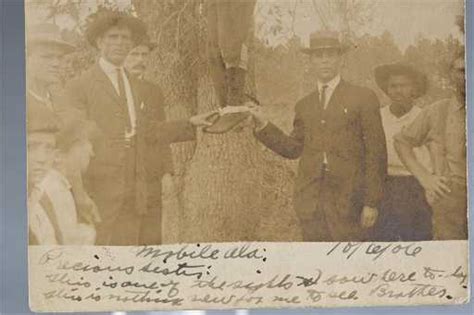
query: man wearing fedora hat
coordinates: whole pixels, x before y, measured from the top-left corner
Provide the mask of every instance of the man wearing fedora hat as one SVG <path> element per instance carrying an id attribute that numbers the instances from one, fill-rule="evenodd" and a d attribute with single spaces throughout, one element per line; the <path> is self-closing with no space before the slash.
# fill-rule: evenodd
<path id="1" fill-rule="evenodd" d="M 126 69 L 138 79 L 140 83 L 139 88 L 147 106 L 145 117 L 152 118 L 142 122 L 147 124 L 151 127 L 143 128 L 150 134 L 156 136 L 156 143 L 152 146 L 146 146 L 143 154 L 147 179 L 148 194 L 154 198 L 149 198 L 148 207 L 150 210 L 146 216 L 136 216 L 129 212 L 123 212 L 116 224 L 120 226 L 121 231 L 120 236 L 120 242 L 126 244 L 134 244 L 139 239 L 139 243 L 150 244 L 160 244 L 162 241 L 161 211 L 162 207 L 162 198 L 166 195 L 170 195 L 174 188 L 174 184 L 172 176 L 174 169 L 170 145 L 166 138 L 166 126 L 172 126 L 173 122 L 167 122 L 165 112 L 165 101 L 160 86 L 145 79 L 145 74 L 147 62 L 150 54 L 156 46 L 147 35 L 143 40 L 132 48 L 127 57 L 124 64 Z M 142 231 L 140 231 L 130 223 L 138 220 L 142 222 L 139 223 Z"/>
<path id="2" fill-rule="evenodd" d="M 156 209 L 158 195 L 153 193 L 155 188 L 149 180 L 160 176 L 159 170 L 149 170 L 146 165 L 157 163 L 151 159 L 157 156 L 149 154 L 150 150 L 159 150 L 158 141 L 175 142 L 194 139 L 195 126 L 208 124 L 202 116 L 195 116 L 188 120 L 165 123 L 157 121 L 153 109 L 157 106 L 145 91 L 142 81 L 131 75 L 124 67 L 125 60 L 131 49 L 145 38 L 146 28 L 143 22 L 129 14 L 111 10 L 101 10 L 89 17 L 86 32 L 86 38 L 99 52 L 99 61 L 75 80 L 70 81 L 65 91 L 63 102 L 78 111 L 78 116 L 95 122 L 101 133 L 93 142 L 95 157 L 91 162 L 85 177 L 86 188 L 97 205 L 101 215 L 102 221 L 98 227 L 97 244 L 118 245 L 131 245 L 156 243 L 160 232 L 159 209 Z"/>
<path id="3" fill-rule="evenodd" d="M 316 74 L 315 82 L 316 90 L 296 103 L 293 130 L 288 136 L 266 119 L 258 107 L 251 110 L 256 124 L 255 135 L 263 144 L 284 157 L 291 159 L 300 158 L 294 193 L 294 205 L 302 227 L 304 241 L 355 241 L 368 239 L 370 230 L 377 218 L 380 201 L 382 197 L 382 187 L 386 172 L 386 147 L 379 109 L 379 103 L 375 93 L 368 89 L 354 85 L 342 79 L 340 73 L 344 54 L 349 47 L 342 44 L 338 33 L 329 31 L 320 31 L 311 35 L 309 48 L 303 51 L 309 55 Z"/>
<path id="4" fill-rule="evenodd" d="M 456 56 L 451 65 L 450 78 L 456 94 L 453 97 L 441 100 L 423 109 L 413 122 L 404 128 L 394 138 L 394 146 L 399 155 L 400 159 L 406 167 L 417 179 L 424 189 L 427 200 L 432 208 L 433 239 L 438 240 L 462 240 L 468 238 L 467 216 L 466 150 L 465 64 L 465 57 L 463 53 Z M 414 149 L 421 146 L 428 146 L 432 163 L 432 169 L 427 169 L 414 153 Z"/>
<path id="5" fill-rule="evenodd" d="M 431 209 L 426 200 L 424 190 L 416 178 L 406 168 L 400 160 L 393 144 L 393 137 L 405 127 L 415 120 L 420 113 L 422 109 L 414 105 L 416 99 L 424 95 L 427 89 L 427 77 L 412 67 L 402 63 L 392 63 L 376 67 L 374 71 L 375 80 L 380 89 L 390 98 L 391 104 L 380 109 L 387 143 L 388 161 L 388 174 L 384 187 L 384 193 L 380 208 L 380 215 L 374 230 L 374 239 L 381 241 L 411 241 L 428 240 L 432 238 Z M 415 149 L 416 157 L 427 169 L 431 169 L 429 153 L 426 145 Z"/>
<path id="6" fill-rule="evenodd" d="M 60 98 L 61 75 L 63 63 L 63 58 L 68 54 L 74 52 L 76 48 L 62 38 L 59 27 L 53 24 L 47 23 L 32 25 L 27 27 L 26 49 L 27 59 L 27 86 L 26 101 L 28 108 L 33 107 L 50 112 L 54 115 L 61 113 L 67 113 L 68 116 L 75 116 L 71 112 L 68 107 L 64 107 L 59 100 Z M 80 175 L 76 168 L 67 168 L 61 167 L 63 160 L 59 159 L 56 167 L 61 168 L 71 184 L 77 208 L 82 216 L 87 221 L 92 223 L 98 220 L 98 216 L 94 202 L 90 198 L 84 189 Z M 60 122 L 61 132 L 65 130 L 66 124 Z"/>

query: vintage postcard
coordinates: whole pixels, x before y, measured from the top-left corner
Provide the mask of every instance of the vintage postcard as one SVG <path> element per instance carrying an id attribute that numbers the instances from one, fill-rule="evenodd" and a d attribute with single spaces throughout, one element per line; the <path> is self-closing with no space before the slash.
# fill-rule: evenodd
<path id="1" fill-rule="evenodd" d="M 29 297 L 31 309 L 38 312 L 260 308 L 288 308 L 460 304 L 469 302 L 467 170 L 466 164 L 465 3 L 461 0 L 166 0 L 25 0 L 28 179 Z"/>

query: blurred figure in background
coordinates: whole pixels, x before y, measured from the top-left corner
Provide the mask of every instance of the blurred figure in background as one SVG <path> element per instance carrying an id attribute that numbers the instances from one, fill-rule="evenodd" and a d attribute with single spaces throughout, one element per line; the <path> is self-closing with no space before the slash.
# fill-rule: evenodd
<path id="1" fill-rule="evenodd" d="M 63 70 L 63 60 L 66 55 L 75 51 L 75 47 L 69 43 L 62 39 L 61 33 L 58 27 L 53 24 L 43 23 L 45 24 L 32 25 L 27 28 L 27 94 L 26 99 L 27 107 L 34 107 L 39 110 L 48 111 L 58 119 L 59 129 L 60 134 L 68 128 L 68 124 L 61 119 L 64 115 L 72 117 L 75 117 L 76 113 L 72 112 L 68 106 L 64 106 L 59 102 L 60 96 L 61 74 Z M 57 168 L 62 170 L 63 174 L 67 177 L 71 185 L 77 209 L 92 224 L 99 220 L 96 206 L 84 189 L 80 172 L 73 164 L 71 167 L 65 168 L 62 164 L 65 160 L 57 159 L 56 164 Z"/>
<path id="2" fill-rule="evenodd" d="M 172 129 L 178 127 L 184 121 L 170 122 L 166 122 L 165 107 L 165 101 L 160 86 L 145 79 L 145 74 L 150 54 L 157 45 L 150 41 L 149 37 L 145 36 L 143 40 L 133 47 L 125 60 L 124 65 L 127 70 L 138 78 L 140 83 L 140 90 L 145 99 L 147 105 L 146 116 L 150 119 L 145 122 L 148 126 L 146 129 L 149 134 L 156 136 L 156 145 L 146 147 L 146 157 L 145 166 L 148 174 L 147 183 L 150 199 L 148 215 L 143 217 L 144 221 L 140 224 L 145 227 L 141 237 L 132 235 L 139 233 L 139 231 L 130 231 L 131 235 L 128 237 L 139 239 L 141 243 L 148 244 L 158 244 L 162 243 L 162 213 L 163 197 L 171 198 L 174 192 L 174 183 L 173 178 L 174 170 L 169 137 L 176 133 Z M 148 231 L 154 231 L 154 233 L 146 232 Z"/>
<path id="3" fill-rule="evenodd" d="M 141 80 L 145 80 L 145 72 L 147 68 L 147 63 L 151 52 L 156 48 L 156 44 L 150 41 L 150 39 L 148 36 L 144 36 L 144 38 L 139 44 L 134 46 L 129 53 L 126 58 L 124 64 L 125 68 L 132 74 Z"/>
<path id="4" fill-rule="evenodd" d="M 390 98 L 391 104 L 380 109 L 387 143 L 388 161 L 388 175 L 385 182 L 383 198 L 381 202 L 379 219 L 374 230 L 374 240 L 381 241 L 413 241 L 428 240 L 432 239 L 431 209 L 426 200 L 424 190 L 418 181 L 406 168 L 400 160 L 393 145 L 393 136 L 400 132 L 404 126 L 409 125 L 421 113 L 421 108 L 414 105 L 415 101 L 426 93 L 428 84 L 427 77 L 412 67 L 401 63 L 381 65 L 374 70 L 375 81 L 380 88 Z M 427 169 L 431 169 L 428 149 L 425 145 L 415 149 L 417 158 Z"/>
<path id="5" fill-rule="evenodd" d="M 435 240 L 452 240 L 467 239 L 467 203 L 466 164 L 466 125 L 465 58 L 464 53 L 458 55 L 451 65 L 450 72 L 451 80 L 455 89 L 455 96 L 439 101 L 424 109 L 413 122 L 396 135 L 394 144 L 401 160 L 409 171 L 416 177 L 425 191 L 426 197 L 433 210 L 433 235 Z M 433 164 L 433 173 L 429 170 L 419 161 L 414 153 L 413 149 L 424 145 L 428 146 Z"/>
<path id="6" fill-rule="evenodd" d="M 79 222 L 74 198 L 69 181 L 55 166 L 58 157 L 57 142 L 57 137 L 60 127 L 57 119 L 51 111 L 46 111 L 38 104 L 28 106 L 27 117 L 27 125 L 28 135 L 27 139 L 28 157 L 28 187 L 29 237 L 31 245 L 93 245 L 95 241 L 95 229 L 92 225 Z"/>

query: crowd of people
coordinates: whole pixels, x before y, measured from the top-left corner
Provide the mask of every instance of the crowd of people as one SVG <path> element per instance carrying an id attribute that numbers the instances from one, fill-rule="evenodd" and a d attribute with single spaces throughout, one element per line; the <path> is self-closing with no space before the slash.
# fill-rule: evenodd
<path id="1" fill-rule="evenodd" d="M 415 105 L 416 100 L 425 94 L 429 83 L 427 77 L 412 66 L 401 63 L 381 65 L 374 70 L 375 82 L 391 101 L 389 106 L 381 107 L 374 91 L 345 81 L 341 74 L 345 53 L 351 48 L 342 42 L 337 31 L 318 31 L 311 35 L 309 48 L 304 50 L 315 69 L 315 90 L 296 104 L 293 131 L 288 135 L 270 122 L 259 106 L 245 101 L 244 87 L 248 55 L 247 44 L 255 1 L 245 2 L 232 10 L 242 13 L 239 19 L 227 19 L 228 8 L 210 0 L 209 21 L 209 61 L 214 87 L 220 107 L 239 107 L 214 119 L 216 112 L 195 115 L 187 120 L 167 121 L 164 112 L 165 100 L 158 85 L 144 79 L 148 55 L 156 46 L 148 37 L 145 24 L 134 16 L 116 11 L 104 11 L 88 24 L 85 36 L 98 53 L 97 63 L 58 89 L 63 57 L 77 48 L 62 39 L 59 28 L 52 24 L 34 25 L 27 30 L 27 90 L 28 200 L 30 244 L 99 245 L 126 245 L 161 244 L 162 225 L 161 210 L 162 183 L 168 181 L 173 171 L 170 143 L 195 140 L 197 127 L 204 127 L 210 132 L 221 133 L 251 116 L 255 127 L 255 137 L 264 145 L 285 158 L 300 159 L 295 185 L 294 206 L 303 234 L 303 241 L 403 241 L 467 239 L 467 211 L 464 54 L 460 54 L 452 61 L 450 75 L 455 91 L 452 98 L 444 99 L 422 109 Z M 232 23 L 237 23 L 239 34 L 231 34 Z"/>

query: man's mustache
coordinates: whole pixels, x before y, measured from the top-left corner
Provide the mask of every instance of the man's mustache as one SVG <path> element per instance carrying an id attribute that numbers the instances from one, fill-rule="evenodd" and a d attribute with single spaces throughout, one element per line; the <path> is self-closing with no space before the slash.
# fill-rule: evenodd
<path id="1" fill-rule="evenodd" d="M 145 65 L 141 64 L 137 65 L 136 65 L 132 68 L 135 70 L 145 70 L 146 66 L 145 68 Z"/>

